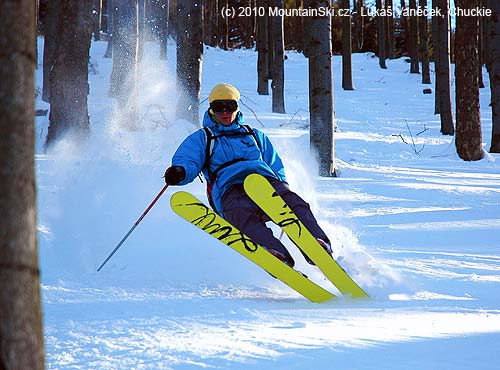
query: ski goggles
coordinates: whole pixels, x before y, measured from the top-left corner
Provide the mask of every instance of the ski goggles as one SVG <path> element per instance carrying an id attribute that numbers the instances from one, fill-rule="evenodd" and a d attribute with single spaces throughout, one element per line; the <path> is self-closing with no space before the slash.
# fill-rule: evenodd
<path id="1" fill-rule="evenodd" d="M 219 114 L 225 112 L 231 113 L 235 112 L 238 108 L 238 103 L 234 100 L 217 100 L 210 103 L 210 107 L 213 112 Z"/>

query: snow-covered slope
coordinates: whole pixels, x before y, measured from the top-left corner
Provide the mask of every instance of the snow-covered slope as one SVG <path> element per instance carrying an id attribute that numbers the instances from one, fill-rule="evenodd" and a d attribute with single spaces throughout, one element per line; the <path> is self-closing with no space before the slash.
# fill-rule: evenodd
<path id="1" fill-rule="evenodd" d="M 50 154 L 42 151 L 48 118 L 37 118 L 37 167 L 39 238 L 47 364 L 48 369 L 374 369 L 497 369 L 500 358 L 500 256 L 498 231 L 500 227 L 500 156 L 488 154 L 482 162 L 466 163 L 456 157 L 453 138 L 440 135 L 439 117 L 433 115 L 433 95 L 423 95 L 419 76 L 408 74 L 409 66 L 403 59 L 388 61 L 388 70 L 381 70 L 371 54 L 353 55 L 355 91 L 343 91 L 340 86 L 341 59 L 334 57 L 336 125 L 336 154 L 341 177 L 333 179 L 319 178 L 309 149 L 308 120 L 307 60 L 300 54 L 289 52 L 285 65 L 286 115 L 271 113 L 271 97 L 256 95 L 256 52 L 205 49 L 202 100 L 217 82 L 230 82 L 242 90 L 242 109 L 248 123 L 266 131 L 281 152 L 292 188 L 308 200 L 332 239 L 336 258 L 373 298 L 359 303 L 341 299 L 319 305 L 308 302 L 242 257 L 173 214 L 168 205 L 171 187 L 104 269 L 98 274 L 96 269 L 164 185 L 162 176 L 176 147 L 197 125 L 175 119 L 175 47 L 170 45 L 168 62 L 158 61 L 156 44 L 149 45 L 141 73 L 140 104 L 140 130 L 131 132 L 120 127 L 115 118 L 113 103 L 107 96 L 111 61 L 103 58 L 106 44 L 98 41 L 92 44 L 89 105 L 93 134 L 83 147 L 64 139 Z M 488 87 L 481 91 L 483 139 L 488 150 L 491 136 L 491 114 Z M 304 263 L 295 249 L 298 268 L 330 289 L 316 270 Z M 204 184 L 196 181 L 182 189 L 204 198 Z M 41 87 L 41 66 L 36 75 Z M 47 108 L 39 100 L 36 108 Z"/>

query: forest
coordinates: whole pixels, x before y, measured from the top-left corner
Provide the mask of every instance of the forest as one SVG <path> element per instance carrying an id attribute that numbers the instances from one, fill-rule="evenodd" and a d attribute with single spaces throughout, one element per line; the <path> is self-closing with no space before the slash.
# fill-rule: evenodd
<path id="1" fill-rule="evenodd" d="M 137 94 L 134 87 L 136 65 L 140 61 L 144 42 L 153 40 L 161 44 L 159 59 L 166 59 L 166 39 L 173 38 L 177 43 L 177 84 L 183 92 L 177 103 L 178 117 L 185 117 L 197 125 L 203 54 L 203 45 L 229 50 L 240 48 L 256 49 L 258 56 L 258 94 L 273 94 L 273 112 L 285 113 L 283 70 L 284 50 L 295 50 L 302 53 L 310 59 L 311 123 L 311 144 L 317 148 L 320 161 L 326 163 L 334 161 L 330 154 L 334 136 L 315 135 L 315 127 L 329 121 L 328 127 L 319 127 L 318 132 L 331 132 L 333 125 L 333 103 L 325 105 L 320 96 L 335 95 L 326 77 L 331 59 L 323 50 L 342 55 L 342 89 L 352 89 L 351 53 L 372 51 L 377 55 L 381 68 L 386 68 L 385 61 L 403 56 L 408 58 L 411 73 L 422 74 L 422 84 L 430 84 L 429 70 L 432 62 L 437 77 L 434 85 L 435 113 L 440 115 L 443 135 L 457 135 L 457 152 L 465 160 L 482 159 L 480 147 L 481 138 L 478 109 L 457 104 L 456 125 L 451 110 L 450 84 L 452 77 L 460 87 L 457 93 L 456 101 L 476 102 L 477 89 L 483 87 L 481 66 L 486 65 L 488 72 L 493 75 L 497 67 L 495 57 L 497 38 L 495 19 L 485 1 L 458 2 L 450 7 L 449 1 L 378 1 L 374 3 L 362 1 L 311 1 L 216 1 L 179 3 L 172 1 L 143 1 L 92 1 L 82 3 L 81 9 L 60 7 L 57 1 L 39 3 L 38 33 L 45 34 L 43 99 L 51 104 L 51 124 L 47 138 L 47 146 L 71 126 L 71 130 L 84 132 L 90 128 L 86 112 L 86 68 L 90 39 L 108 41 L 107 57 L 113 58 L 110 93 L 123 109 L 125 124 L 134 127 L 134 98 Z M 65 81 L 80 81 L 80 88 L 72 84 L 71 90 L 79 104 L 70 108 L 58 98 L 58 88 L 63 95 Z M 331 13 L 305 17 L 295 14 L 284 16 L 275 9 L 292 10 L 331 9 Z M 493 126 L 498 127 L 496 108 L 498 97 L 492 93 Z M 500 151 L 496 127 L 491 143 L 491 152 Z M 450 76 L 450 62 L 458 65 L 454 76 Z M 480 17 L 470 16 L 466 9 L 476 9 Z M 333 169 L 322 167 L 321 171 L 333 173 Z M 454 18 L 452 27 L 451 14 L 463 14 Z M 470 74 L 472 70 L 478 71 L 476 78 Z M 58 59 L 58 50 L 66 51 Z"/>

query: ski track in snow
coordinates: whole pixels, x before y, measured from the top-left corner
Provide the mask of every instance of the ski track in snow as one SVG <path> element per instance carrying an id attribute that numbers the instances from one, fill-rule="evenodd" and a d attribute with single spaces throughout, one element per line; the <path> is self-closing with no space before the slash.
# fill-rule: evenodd
<path id="1" fill-rule="evenodd" d="M 284 356 L 297 351 L 322 348 L 330 352 L 335 350 L 362 349 L 396 343 L 493 333 L 500 331 L 500 313 L 496 311 L 471 312 L 467 311 L 451 312 L 405 309 L 345 309 L 316 310 L 270 311 L 263 313 L 247 312 L 245 317 L 231 317 L 225 312 L 220 315 L 198 315 L 187 317 L 166 318 L 152 314 L 146 317 L 106 320 L 94 320 L 81 323 L 72 321 L 57 329 L 48 329 L 47 334 L 48 347 L 54 346 L 58 354 L 53 360 L 63 366 L 71 364 L 74 368 L 114 368 L 117 361 L 127 367 L 132 366 L 147 368 L 153 363 L 157 366 L 174 366 L 183 363 L 209 367 L 213 360 L 247 364 L 254 361 Z M 64 353 L 78 353 L 80 358 L 75 364 L 74 356 L 65 356 Z M 59 331 L 66 331 L 65 337 L 59 338 Z M 299 320 L 300 315 L 308 318 L 307 322 Z M 86 350 L 91 343 L 93 351 Z"/>
<path id="2" fill-rule="evenodd" d="M 307 73 L 307 61 L 301 54 L 287 52 L 285 92 L 287 115 L 270 113 L 271 97 L 255 94 L 257 53 L 248 50 L 224 51 L 207 48 L 204 55 L 202 101 L 214 84 L 225 81 L 240 87 L 243 102 L 257 114 L 242 106 L 248 123 L 267 132 L 283 156 L 289 182 L 311 205 L 333 242 L 335 258 L 372 297 L 358 302 L 341 298 L 319 305 L 307 301 L 224 246 L 178 218 L 169 210 L 168 199 L 175 189 L 170 189 L 100 274 L 94 271 L 162 187 L 161 176 L 179 142 L 197 127 L 188 122 L 175 120 L 175 45 L 170 43 L 168 64 L 156 60 L 157 45 L 148 44 L 140 87 L 141 127 L 132 133 L 121 128 L 107 93 L 112 61 L 103 58 L 106 43 L 92 42 L 89 106 L 93 135 L 83 149 L 68 140 L 61 141 L 52 153 L 42 153 L 49 118 L 37 117 L 37 170 L 39 237 L 47 369 L 302 369 L 374 369 L 496 370 L 500 361 L 500 259 L 498 231 L 500 227 L 500 156 L 487 154 L 484 160 L 467 164 L 456 157 L 453 139 L 439 134 L 439 118 L 433 115 L 434 95 L 421 95 L 420 76 L 408 74 L 409 65 L 402 59 L 388 61 L 388 70 L 382 71 L 371 54 L 353 54 L 355 91 L 343 91 L 340 86 L 341 59 L 334 56 L 336 131 L 335 143 L 340 177 L 333 179 L 317 178 L 315 161 L 309 151 Z M 488 88 L 480 90 L 484 141 L 489 146 L 491 123 Z M 335 290 L 313 267 L 308 266 L 291 246 L 298 268 L 327 288 Z M 182 189 L 204 198 L 204 184 L 196 182 Z M 37 69 L 37 86 L 41 86 L 41 68 Z M 37 99 L 37 108 L 48 107 Z"/>

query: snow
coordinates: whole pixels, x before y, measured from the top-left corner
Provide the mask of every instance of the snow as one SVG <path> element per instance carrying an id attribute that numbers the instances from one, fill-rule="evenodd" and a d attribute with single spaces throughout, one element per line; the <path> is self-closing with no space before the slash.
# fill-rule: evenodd
<path id="1" fill-rule="evenodd" d="M 456 156 L 453 137 L 440 135 L 439 117 L 434 115 L 434 95 L 424 95 L 419 75 L 409 75 L 409 64 L 403 59 L 388 61 L 388 70 L 381 70 L 372 54 L 353 54 L 354 92 L 340 89 L 341 58 L 334 57 L 337 164 L 340 172 L 339 178 L 320 178 L 309 145 L 308 121 L 307 60 L 300 54 L 288 51 L 285 66 L 286 115 L 271 113 L 271 97 L 256 95 L 256 53 L 248 50 L 224 51 L 206 48 L 203 64 L 202 101 L 215 83 L 228 82 L 240 88 L 246 122 L 267 132 L 283 156 L 291 186 L 309 202 L 332 241 L 335 258 L 370 295 L 369 300 L 338 299 L 321 304 L 312 304 L 245 259 L 175 215 L 169 208 L 169 196 L 179 188 L 170 188 L 100 273 L 95 271 L 163 187 L 162 176 L 178 143 L 198 126 L 187 121 L 175 121 L 175 45 L 170 42 L 168 62 L 158 60 L 158 45 L 148 43 L 141 71 L 139 129 L 130 132 L 119 123 L 112 100 L 107 95 L 112 61 L 104 58 L 105 42 L 92 42 L 89 107 L 93 134 L 84 145 L 66 138 L 47 154 L 42 151 L 49 118 L 36 118 L 37 154 L 38 222 L 47 369 L 55 369 L 353 369 L 497 369 L 500 358 L 500 258 L 498 231 L 500 227 L 500 156 L 487 153 L 482 161 L 466 163 Z M 491 113 L 488 87 L 481 90 L 481 110 L 485 151 L 491 139 Z M 336 290 L 290 246 L 298 268 L 335 294 Z M 196 181 L 183 188 L 204 199 L 204 184 Z M 36 86 L 41 87 L 42 73 L 40 60 Z M 37 98 L 37 109 L 47 109 L 48 105 Z"/>

